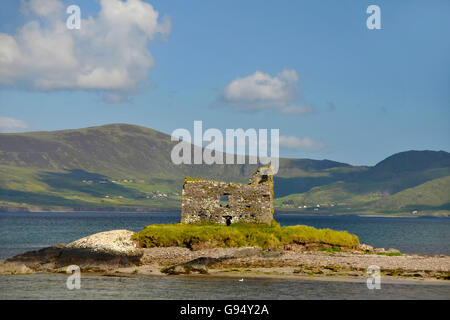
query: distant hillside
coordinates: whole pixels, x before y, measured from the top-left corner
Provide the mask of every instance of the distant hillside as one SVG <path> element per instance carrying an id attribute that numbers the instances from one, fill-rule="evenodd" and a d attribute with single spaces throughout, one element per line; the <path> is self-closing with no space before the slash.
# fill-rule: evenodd
<path id="1" fill-rule="evenodd" d="M 65 130 L 49 132 L 33 132 L 17 134 L 0 134 L 0 165 L 50 171 L 71 170 L 75 169 L 87 172 L 100 174 L 115 178 L 144 178 L 183 179 L 187 175 L 243 180 L 247 180 L 251 174 L 257 167 L 256 165 L 174 165 L 170 158 L 171 151 L 176 142 L 172 142 L 169 135 L 148 128 L 125 124 L 114 124 L 102 126 L 71 130 Z M 281 159 L 282 167 L 280 171 L 280 176 L 314 176 L 314 172 L 337 167 L 351 167 L 347 164 L 327 160 L 291 159 Z"/>
<path id="2" fill-rule="evenodd" d="M 443 151 L 408 151 L 393 155 L 380 162 L 362 175 L 355 181 L 362 182 L 371 185 L 390 194 L 393 194 L 408 188 L 416 186 L 430 180 L 450 175 L 450 153 Z"/>
<path id="3" fill-rule="evenodd" d="M 23 208 L 30 210 L 130 210 L 179 209 L 182 181 L 186 176 L 217 179 L 229 181 L 246 182 L 258 165 L 174 165 L 169 157 L 174 144 L 168 135 L 145 127 L 123 124 L 113 124 L 82 129 L 14 134 L 0 134 L 0 209 Z M 294 159 L 280 159 L 280 170 L 275 179 L 275 194 L 279 208 L 294 208 L 321 203 L 337 209 L 350 206 L 356 209 L 382 210 L 393 209 L 394 204 L 379 205 L 382 199 L 420 185 L 428 181 L 450 175 L 450 154 L 443 151 L 408 151 L 391 156 L 373 167 L 356 166 L 328 160 Z"/>
<path id="4" fill-rule="evenodd" d="M 395 211 L 398 210 L 412 211 L 431 210 L 450 210 L 450 176 L 432 180 L 422 184 L 413 188 L 407 189 L 377 201 L 374 205 L 375 208 Z"/>
<path id="5" fill-rule="evenodd" d="M 177 176 L 183 170 L 178 166 L 173 165 L 170 160 L 170 152 L 174 144 L 166 134 L 147 128 L 123 124 L 113 124 L 104 126 L 73 130 L 66 130 L 50 132 L 35 132 L 19 134 L 0 134 L 0 164 L 4 165 L 45 170 L 67 170 L 76 169 L 88 172 L 97 173 L 119 178 L 159 176 L 164 178 Z"/>
<path id="6" fill-rule="evenodd" d="M 446 168 L 450 167 L 450 157 L 448 152 L 442 151 L 408 151 L 399 153 L 393 155 L 378 163 L 371 171 L 372 175 L 380 177 L 388 176 L 394 174 L 400 174 L 406 172 L 414 172 L 428 170 L 438 168 Z"/>

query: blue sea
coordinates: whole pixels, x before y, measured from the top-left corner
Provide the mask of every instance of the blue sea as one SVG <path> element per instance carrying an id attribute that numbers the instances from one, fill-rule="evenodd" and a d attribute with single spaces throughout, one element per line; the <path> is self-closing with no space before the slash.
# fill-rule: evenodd
<path id="1" fill-rule="evenodd" d="M 450 285 L 442 284 L 424 284 L 384 283 L 381 290 L 368 290 L 364 281 L 358 282 L 318 281 L 292 281 L 254 280 L 239 282 L 232 279 L 223 280 L 213 279 L 209 280 L 149 277 L 135 278 L 108 278 L 91 275 L 83 277 L 82 290 L 68 291 L 65 286 L 66 275 L 40 274 L 19 276 L 0 276 L 0 299 L 180 299 L 188 296 L 198 299 L 384 299 L 450 299 Z M 89 212 L 69 213 L 48 212 L 44 213 L 0 213 L 0 260 L 7 258 L 25 251 L 38 249 L 58 243 L 67 243 L 94 233 L 116 229 L 126 229 L 137 231 L 150 224 L 177 223 L 180 219 L 180 212 L 164 213 L 121 213 Z M 383 248 L 395 248 L 404 253 L 435 254 L 450 254 L 450 219 L 429 217 L 407 218 L 344 216 L 324 216 L 289 213 L 276 213 L 275 218 L 282 226 L 302 224 L 320 228 L 329 228 L 337 230 L 345 230 L 358 235 L 360 242 Z"/>

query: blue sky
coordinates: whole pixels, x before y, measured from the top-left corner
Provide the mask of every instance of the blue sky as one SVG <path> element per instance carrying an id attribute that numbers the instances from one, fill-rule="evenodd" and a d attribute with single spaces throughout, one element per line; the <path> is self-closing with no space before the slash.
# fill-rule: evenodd
<path id="1" fill-rule="evenodd" d="M 128 123 L 142 125 L 167 133 L 179 128 L 193 129 L 193 120 L 202 120 L 204 128 L 278 128 L 282 136 L 293 138 L 280 149 L 281 156 L 299 158 L 328 159 L 350 163 L 372 165 L 397 152 L 409 150 L 450 150 L 450 1 L 232 1 L 162 0 L 148 1 L 159 14 L 156 27 L 126 14 L 115 17 L 118 23 L 139 28 L 108 44 L 109 52 L 93 40 L 89 24 L 82 22 L 81 30 L 90 33 L 73 47 L 53 41 L 21 43 L 19 31 L 26 23 L 37 19 L 42 25 L 36 29 L 43 33 L 52 28 L 48 19 L 64 23 L 68 15 L 64 12 L 43 13 L 29 4 L 2 0 L 0 18 L 0 35 L 7 35 L 17 41 L 22 59 L 9 64 L 0 75 L 0 118 L 18 120 L 30 127 L 41 130 L 76 128 L 113 123 Z M 75 63 L 80 68 L 116 68 L 127 71 L 128 78 L 118 84 L 112 83 L 106 90 L 101 84 L 90 81 L 60 80 L 61 68 L 72 74 Z M 111 34 L 108 25 L 99 13 L 103 5 L 113 5 L 120 0 L 88 1 L 62 1 L 64 9 L 72 3 L 80 6 L 82 19 L 96 19 L 98 35 Z M 366 7 L 376 3 L 381 9 L 381 30 L 368 30 L 366 26 Z M 254 96 L 263 92 L 252 89 L 257 72 L 276 87 L 265 97 Z M 124 55 L 138 50 L 136 61 L 148 62 L 149 67 L 139 68 L 138 62 L 122 65 Z M 48 45 L 52 55 L 38 55 L 28 51 Z M 47 86 L 36 82 L 45 72 L 48 81 L 53 80 L 48 74 L 55 75 L 56 82 Z M 61 39 L 70 39 L 77 30 L 64 30 Z M 108 94 L 118 97 L 120 103 L 111 103 Z M 73 49 L 76 62 L 65 59 L 69 54 Z M 62 54 L 51 60 L 53 52 L 59 50 Z M 53 4 L 55 0 L 41 0 Z M 144 33 L 150 37 L 143 41 Z M 34 59 L 35 63 L 30 67 L 29 62 Z M 170 27 L 162 21 L 170 21 Z"/>

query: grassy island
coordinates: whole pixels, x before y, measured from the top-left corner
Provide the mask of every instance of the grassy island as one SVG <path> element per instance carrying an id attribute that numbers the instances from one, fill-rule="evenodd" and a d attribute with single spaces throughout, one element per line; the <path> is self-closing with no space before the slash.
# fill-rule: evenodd
<path id="1" fill-rule="evenodd" d="M 278 248 L 288 244 L 300 244 L 317 243 L 326 245 L 353 248 L 359 246 L 359 240 L 357 236 L 344 231 L 336 231 L 329 229 L 317 229 L 313 227 L 301 225 L 281 227 L 277 222 L 273 221 L 271 225 L 238 223 L 230 226 L 203 223 L 190 225 L 184 224 L 149 225 L 132 237 L 139 241 L 140 245 L 145 248 L 160 247 L 184 247 L 191 248 L 198 243 L 207 243 L 212 247 L 260 247 L 264 249 L 273 248 Z"/>

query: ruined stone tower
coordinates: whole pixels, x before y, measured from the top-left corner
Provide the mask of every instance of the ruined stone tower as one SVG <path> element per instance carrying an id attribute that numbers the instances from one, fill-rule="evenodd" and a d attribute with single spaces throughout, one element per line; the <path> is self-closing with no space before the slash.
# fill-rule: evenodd
<path id="1" fill-rule="evenodd" d="M 233 183 L 229 183 L 218 181 L 186 178 L 184 182 L 182 196 L 182 213 L 181 222 L 188 224 L 203 222 L 211 222 L 223 225 L 228 225 L 239 222 L 270 224 L 273 218 L 273 170 L 272 166 L 267 166 L 259 169 L 254 173 L 249 184 Z"/>

